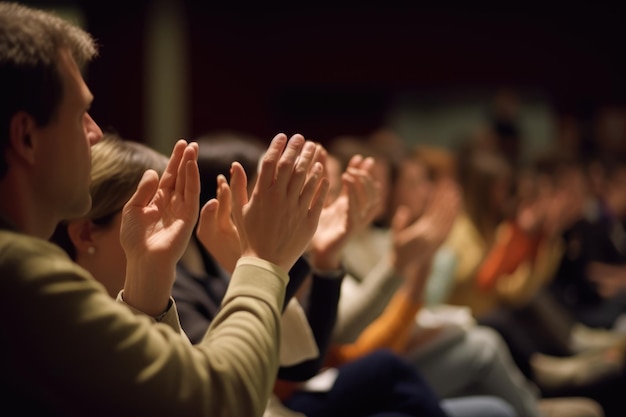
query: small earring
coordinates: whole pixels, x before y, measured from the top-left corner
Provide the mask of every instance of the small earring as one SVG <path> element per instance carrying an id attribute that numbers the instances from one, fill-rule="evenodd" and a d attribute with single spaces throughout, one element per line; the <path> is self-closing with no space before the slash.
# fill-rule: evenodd
<path id="1" fill-rule="evenodd" d="M 90 246 L 89 248 L 88 246 L 87 252 L 88 254 L 93 255 L 95 254 L 96 250 L 94 246 Z"/>

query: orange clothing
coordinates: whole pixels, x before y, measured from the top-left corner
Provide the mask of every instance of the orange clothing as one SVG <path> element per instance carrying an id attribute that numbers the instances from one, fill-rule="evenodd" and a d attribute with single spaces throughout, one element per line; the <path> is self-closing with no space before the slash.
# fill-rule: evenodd
<path id="1" fill-rule="evenodd" d="M 485 291 L 492 291 L 495 286 L 498 279 L 505 275 L 511 274 L 523 263 L 528 261 L 533 262 L 536 256 L 542 238 L 539 234 L 536 236 L 532 236 L 522 229 L 514 222 L 508 222 L 501 225 L 497 238 L 492 247 L 478 269 L 476 278 L 478 289 Z"/>
<path id="2" fill-rule="evenodd" d="M 415 317 L 421 308 L 423 303 L 416 303 L 408 298 L 403 291 L 398 290 L 381 315 L 364 330 L 355 342 L 348 344 L 335 345 L 330 347 L 326 362 L 326 366 L 337 366 L 359 358 L 378 349 L 386 348 L 400 354 L 404 353 L 415 325 Z"/>
<path id="3" fill-rule="evenodd" d="M 299 388 L 299 382 L 292 381 L 279 379 L 276 379 L 273 390 L 273 392 L 279 400 L 283 403 L 291 397 Z"/>
<path id="4" fill-rule="evenodd" d="M 404 292 L 399 290 L 390 301 L 383 313 L 362 332 L 360 336 L 354 343 L 334 345 L 330 347 L 325 363 L 326 367 L 336 367 L 366 355 L 378 349 L 387 348 L 399 354 L 404 353 L 415 325 L 415 318 L 423 303 L 416 303 L 408 298 Z M 274 394 L 283 402 L 298 390 L 299 383 L 277 379 L 274 386 Z"/>
<path id="5" fill-rule="evenodd" d="M 479 318 L 497 308 L 505 306 L 516 308 L 526 304 L 537 292 L 551 280 L 557 268 L 563 252 L 563 244 L 561 239 L 538 239 L 533 255 L 521 261 L 513 271 L 509 273 L 504 271 L 517 263 L 516 257 L 511 257 L 509 262 L 501 263 L 507 268 L 502 268 L 494 281 L 491 290 L 487 291 L 479 286 L 477 280 L 477 274 L 491 250 L 467 215 L 462 212 L 457 218 L 445 245 L 453 250 L 458 260 L 455 275 L 455 283 L 446 304 L 469 307 L 474 317 Z M 508 223 L 503 223 L 498 227 L 506 229 Z M 506 236 L 499 228 L 497 236 Z"/>

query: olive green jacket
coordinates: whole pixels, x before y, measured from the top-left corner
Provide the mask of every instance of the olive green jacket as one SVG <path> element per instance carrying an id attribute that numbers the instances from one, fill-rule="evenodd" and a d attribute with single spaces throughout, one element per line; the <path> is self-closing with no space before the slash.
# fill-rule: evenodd
<path id="1" fill-rule="evenodd" d="M 180 330 L 175 304 L 159 322 L 111 299 L 103 287 L 56 246 L 46 241 L 12 231 L 6 223 L 0 221 L 0 313 L 3 318 L 0 325 L 0 397 L 5 411 L 15 407 L 15 415 L 110 416 L 211 416 L 250 417 L 263 415 L 277 372 L 281 309 L 288 276 L 278 267 L 257 258 L 242 258 L 233 275 L 220 312 L 213 321 L 203 341 L 194 347 Z"/>

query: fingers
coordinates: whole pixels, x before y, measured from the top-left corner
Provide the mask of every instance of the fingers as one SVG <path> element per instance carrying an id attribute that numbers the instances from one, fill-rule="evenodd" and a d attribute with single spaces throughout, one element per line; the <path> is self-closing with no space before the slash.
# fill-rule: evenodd
<path id="1" fill-rule="evenodd" d="M 190 203 L 199 204 L 199 199 L 201 188 L 198 165 L 196 160 L 187 161 L 185 168 L 186 168 L 184 184 L 184 201 Z"/>
<path id="2" fill-rule="evenodd" d="M 217 198 L 219 202 L 219 207 L 217 215 L 220 222 L 228 222 L 230 219 L 232 207 L 232 195 L 231 190 L 224 176 L 220 174 L 217 179 L 218 185 L 217 190 Z"/>
<path id="3" fill-rule="evenodd" d="M 323 176 L 323 169 L 327 156 L 327 152 L 322 146 L 310 141 L 306 141 L 302 135 L 298 134 L 294 135 L 288 140 L 283 133 L 275 136 L 261 162 L 259 174 L 256 187 L 267 189 L 274 186 L 276 190 L 283 190 L 287 194 L 292 196 L 295 201 L 316 201 L 320 191 L 318 187 Z M 239 196 L 234 196 L 237 192 L 233 183 L 233 205 L 236 198 L 239 202 Z"/>
<path id="4" fill-rule="evenodd" d="M 328 153 L 326 149 L 320 144 L 317 144 L 315 153 L 313 161 L 316 162 L 320 162 L 324 168 L 324 175 L 327 176 L 326 173 L 326 169 L 328 157 Z"/>
<path id="5" fill-rule="evenodd" d="M 147 170 L 143 175 L 137 187 L 137 189 L 126 204 L 126 206 L 141 207 L 145 207 L 150 203 L 156 192 L 159 184 L 158 174 L 153 170 Z"/>
<path id="6" fill-rule="evenodd" d="M 363 161 L 363 159 L 362 155 L 358 154 L 356 154 L 352 156 L 349 162 L 347 167 L 350 168 L 362 168 L 361 165 Z"/>
<path id="7" fill-rule="evenodd" d="M 318 204 L 322 204 L 323 206 L 324 201 L 319 202 L 318 199 L 323 194 L 323 200 L 325 200 L 328 189 L 328 179 L 323 176 L 323 167 L 320 162 L 316 162 L 311 169 L 310 175 L 309 176 L 302 187 L 302 192 L 298 193 L 299 200 L 299 204 L 304 205 L 314 212 Z M 299 190 L 296 188 L 291 191 L 296 194 L 295 190 Z M 294 172 L 294 176 L 300 175 Z"/>
<path id="8" fill-rule="evenodd" d="M 230 187 L 232 199 L 233 215 L 237 217 L 241 214 L 242 208 L 248 203 L 247 182 L 247 177 L 244 169 L 240 163 L 234 162 L 231 167 L 231 176 Z M 259 187 L 261 182 L 267 185 L 267 179 L 264 178 L 262 182 L 260 176 L 257 184 Z"/>
<path id="9" fill-rule="evenodd" d="M 187 166 L 190 162 L 194 162 L 198 160 L 198 143 L 191 143 L 186 145 L 176 173 L 176 183 L 175 190 L 187 190 Z"/>
<path id="10" fill-rule="evenodd" d="M 346 183 L 346 187 L 348 190 L 348 213 L 349 223 L 354 230 L 356 231 L 368 226 L 371 220 L 370 215 L 371 206 L 370 201 L 367 200 L 365 188 L 361 181 L 357 181 L 350 180 Z"/>
<path id="11" fill-rule="evenodd" d="M 270 188 L 274 183 L 276 176 L 276 168 L 287 143 L 287 136 L 281 133 L 275 136 L 271 142 L 261 162 L 256 186 L 265 189 Z"/>
<path id="12" fill-rule="evenodd" d="M 219 203 L 217 199 L 213 198 L 204 204 L 200 212 L 200 217 L 196 234 L 202 241 L 204 232 L 212 229 L 215 227 L 216 219 L 216 214 L 219 209 Z"/>
<path id="13" fill-rule="evenodd" d="M 319 218 L 324 205 L 329 188 L 330 184 L 327 178 L 320 175 L 321 179 L 319 182 L 319 185 L 313 199 L 312 203 L 310 203 L 309 218 L 315 220 L 316 222 Z M 320 165 L 320 172 L 322 171 L 322 167 Z"/>
<path id="14" fill-rule="evenodd" d="M 367 167 L 366 161 L 359 157 L 353 158 L 351 162 L 356 162 L 354 166 L 348 167 L 342 178 L 344 185 L 344 189 L 347 190 L 350 207 L 350 216 L 356 225 L 365 225 L 371 221 L 377 207 L 379 196 L 379 189 L 367 169 L 362 169 L 357 167 Z"/>
<path id="15" fill-rule="evenodd" d="M 187 147 L 187 142 L 182 139 L 175 144 L 167 166 L 161 178 L 159 186 L 166 189 L 175 188 L 179 171 L 180 165 L 184 154 Z"/>
<path id="16" fill-rule="evenodd" d="M 219 208 L 220 204 L 218 200 L 214 198 L 212 198 L 206 202 L 202 208 L 201 213 L 201 218 L 214 218 L 216 213 Z"/>
<path id="17" fill-rule="evenodd" d="M 278 171 L 278 175 L 287 178 L 287 172 L 293 165 L 291 177 L 287 185 L 287 193 L 295 196 L 300 194 L 306 180 L 313 164 L 321 166 L 322 170 L 316 174 L 322 175 L 323 169 L 323 165 L 319 162 L 315 162 L 316 155 L 318 152 L 318 147 L 314 142 L 306 141 L 301 146 L 295 145 L 291 147 L 288 145 L 284 155 L 279 163 Z M 293 161 L 292 155 L 288 152 L 291 150 L 297 150 L 299 153 Z M 279 184 L 283 181 L 276 181 Z M 317 170 L 315 167 L 313 170 Z"/>
<path id="18" fill-rule="evenodd" d="M 200 211 L 199 221 L 198 222 L 196 232 L 196 236 L 206 248 L 211 239 L 211 233 L 215 230 L 217 230 L 217 213 L 219 209 L 219 203 L 217 199 L 213 198 L 206 202 Z"/>

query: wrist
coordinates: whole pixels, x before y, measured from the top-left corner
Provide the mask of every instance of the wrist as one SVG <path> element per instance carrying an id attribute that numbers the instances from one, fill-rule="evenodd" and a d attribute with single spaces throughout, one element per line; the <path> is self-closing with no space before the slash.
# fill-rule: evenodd
<path id="1" fill-rule="evenodd" d="M 152 317 L 157 317 L 167 310 L 170 304 L 171 291 L 175 275 L 175 270 L 167 271 L 162 268 L 158 270 L 128 263 L 126 271 L 126 277 L 124 285 L 123 294 L 124 302 L 130 305 L 134 308 Z"/>

